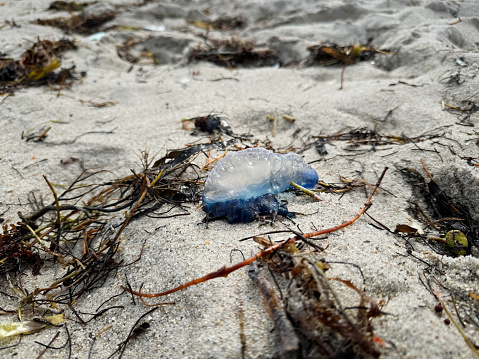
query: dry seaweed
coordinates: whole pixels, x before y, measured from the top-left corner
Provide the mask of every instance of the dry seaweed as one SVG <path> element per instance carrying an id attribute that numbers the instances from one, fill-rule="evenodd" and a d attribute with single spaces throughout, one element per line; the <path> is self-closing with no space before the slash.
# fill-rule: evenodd
<path id="1" fill-rule="evenodd" d="M 443 103 L 443 109 L 458 116 L 459 120 L 458 124 L 466 126 L 474 127 L 474 124 L 470 122 L 471 116 L 479 111 L 479 106 L 476 102 L 469 100 L 464 100 L 458 105 L 454 105 Z"/>
<path id="2" fill-rule="evenodd" d="M 63 31 L 69 33 L 88 34 L 92 34 L 98 32 L 101 26 L 110 21 L 114 19 L 116 15 L 115 12 L 107 12 L 99 15 L 93 14 L 86 15 L 82 14 L 78 15 L 72 15 L 69 18 L 65 17 L 59 17 L 48 19 L 37 19 L 36 23 L 40 25 L 60 28 Z"/>
<path id="3" fill-rule="evenodd" d="M 118 349 L 107 358 L 111 358 L 118 352 L 120 353 L 118 359 L 120 359 L 123 355 L 125 349 L 127 345 L 130 340 L 133 340 L 146 331 L 150 326 L 148 322 L 143 322 L 142 324 L 138 325 L 139 323 L 143 318 L 157 310 L 158 308 L 157 307 L 148 311 L 138 318 L 137 320 L 131 329 L 129 333 L 127 338 L 121 343 L 118 345 Z"/>
<path id="4" fill-rule="evenodd" d="M 32 251 L 31 247 L 23 242 L 22 239 L 30 235 L 30 233 L 27 228 L 19 223 L 9 225 L 5 224 L 2 225 L 3 232 L 0 236 L 0 256 L 1 260 L 0 269 L 0 274 L 3 274 L 7 272 L 17 272 L 21 265 L 31 267 L 33 276 L 39 274 L 44 262 L 36 250 Z"/>
<path id="5" fill-rule="evenodd" d="M 373 147 L 388 145 L 400 145 L 410 143 L 417 143 L 437 138 L 443 137 L 444 135 L 440 130 L 450 126 L 443 126 L 424 133 L 418 136 L 410 137 L 403 134 L 399 135 L 388 135 L 379 133 L 372 129 L 365 127 L 356 128 L 349 131 L 340 132 L 329 135 L 317 135 L 312 137 L 314 138 L 323 139 L 323 141 L 347 141 L 350 145 L 349 149 L 353 149 L 363 145 L 369 145 Z"/>
<path id="6" fill-rule="evenodd" d="M 63 53 L 69 50 L 76 49 L 76 45 L 72 40 L 64 39 L 58 41 L 42 40 L 39 39 L 29 50 L 27 50 L 20 60 L 15 60 L 8 58 L 0 58 L 0 94 L 9 93 L 13 92 L 18 89 L 28 86 L 41 85 L 51 85 L 58 84 L 62 87 L 66 87 L 79 79 L 74 72 L 74 67 L 56 72 L 54 71 L 61 66 L 60 58 Z M 82 72 L 81 76 L 85 76 Z"/>
<path id="7" fill-rule="evenodd" d="M 7 27 L 7 26 L 13 28 L 20 27 L 13 19 L 11 20 L 4 20 L 4 25 L 0 25 L 0 30 Z M 2 54 L 3 53 L 0 53 L 0 57 Z"/>
<path id="8" fill-rule="evenodd" d="M 205 45 L 199 45 L 189 53 L 189 60 L 204 61 L 212 62 L 217 65 L 229 68 L 234 68 L 238 66 L 251 67 L 273 66 L 279 64 L 279 59 L 273 50 L 266 48 L 256 48 L 254 43 L 235 38 L 230 38 L 221 40 L 213 39 L 208 39 Z"/>
<path id="9" fill-rule="evenodd" d="M 67 12 L 76 11 L 81 11 L 85 9 L 85 8 L 94 4 L 97 3 L 96 1 L 88 2 L 63 1 L 58 0 L 52 2 L 49 7 L 48 10 L 62 11 L 69 11 Z"/>
<path id="10" fill-rule="evenodd" d="M 158 60 L 156 56 L 153 52 L 149 51 L 141 51 L 138 55 L 134 55 L 131 50 L 134 46 L 139 44 L 145 41 L 145 39 L 137 39 L 133 37 L 130 37 L 121 44 L 122 45 L 117 46 L 117 53 L 120 58 L 134 64 L 134 63 L 138 63 L 141 59 L 146 59 L 150 60 L 154 65 L 158 64 Z"/>
<path id="11" fill-rule="evenodd" d="M 244 16 L 238 15 L 240 16 L 228 17 L 230 16 L 220 17 L 213 21 L 191 21 L 190 24 L 200 28 L 208 30 L 208 31 L 213 30 L 218 30 L 222 31 L 235 29 L 242 28 L 246 22 Z"/>
<path id="12" fill-rule="evenodd" d="M 96 288 L 102 287 L 111 276 L 117 272 L 119 268 L 131 265 L 116 261 L 116 257 L 123 231 L 130 221 L 145 215 L 158 218 L 172 209 L 176 209 L 183 214 L 188 214 L 185 204 L 199 200 L 200 187 L 198 171 L 192 163 L 192 156 L 205 149 L 224 144 L 206 144 L 170 152 L 152 165 L 153 161 L 144 152 L 141 158 L 143 165 L 142 171 L 114 181 L 97 184 L 88 182 L 101 175 L 102 171 L 85 170 L 63 193 L 58 193 L 45 176 L 45 179 L 55 199 L 50 205 L 42 205 L 30 215 L 19 214 L 21 220 L 15 224 L 2 223 L 3 230 L 0 236 L 0 275 L 9 275 L 11 287 L 18 299 L 18 312 L 20 319 L 24 311 L 29 312 L 37 307 L 56 312 L 60 311 L 59 306 L 69 307 L 84 325 L 88 322 L 81 319 L 73 306 L 85 293 L 90 293 Z M 30 289 L 23 288 L 21 281 L 22 274 L 30 269 L 36 276 L 47 262 L 60 265 L 59 277 L 46 287 Z M 94 319 L 110 309 L 120 307 L 114 306 L 93 314 Z M 114 218 L 120 213 L 120 223 Z M 121 215 L 126 209 L 127 213 L 125 217 Z M 136 261 L 142 259 L 140 252 Z"/>
<path id="13" fill-rule="evenodd" d="M 371 322 L 373 318 L 380 316 L 381 312 L 377 303 L 370 298 L 362 291 L 358 289 L 349 281 L 336 278 L 329 278 L 325 276 L 324 262 L 313 263 L 304 256 L 293 243 L 283 248 L 285 256 L 292 259 L 285 262 L 289 264 L 289 270 L 286 274 L 291 278 L 291 282 L 287 289 L 287 312 L 303 338 L 302 349 L 304 358 L 309 353 L 314 352 L 324 357 L 333 357 L 342 358 L 347 357 L 378 358 L 380 353 L 376 346 L 379 338 L 374 337 Z M 337 280 L 356 292 L 358 296 L 357 316 L 354 320 L 343 307 L 329 282 L 331 280 Z"/>
<path id="14" fill-rule="evenodd" d="M 359 61 L 366 61 L 371 60 L 377 53 L 390 54 L 387 51 L 375 49 L 367 45 L 365 46 L 359 44 L 347 46 L 340 46 L 336 44 L 321 44 L 308 47 L 307 50 L 311 53 L 305 63 L 306 66 L 321 65 L 330 65 L 340 63 L 347 65 L 352 65 Z"/>
<path id="15" fill-rule="evenodd" d="M 42 142 L 46 139 L 47 135 L 47 134 L 51 128 L 51 126 L 47 126 L 49 127 L 43 128 L 43 127 L 29 134 L 24 137 L 22 134 L 22 139 L 25 139 L 28 143 L 29 141 L 38 142 Z"/>

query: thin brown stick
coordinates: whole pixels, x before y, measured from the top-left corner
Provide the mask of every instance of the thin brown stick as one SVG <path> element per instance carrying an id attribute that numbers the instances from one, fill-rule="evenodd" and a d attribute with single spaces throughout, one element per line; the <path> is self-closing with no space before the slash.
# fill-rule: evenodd
<path id="1" fill-rule="evenodd" d="M 462 20 L 459 16 L 458 19 L 458 20 L 454 22 L 447 24 L 451 26 L 454 25 L 455 25 L 462 22 Z"/>
<path id="2" fill-rule="evenodd" d="M 60 333 L 60 331 L 58 331 L 54 337 L 52 339 L 47 346 L 45 346 L 44 350 L 38 355 L 36 359 L 40 359 L 43 355 L 51 346 L 55 340 L 56 340 Z"/>
<path id="3" fill-rule="evenodd" d="M 139 199 L 130 211 L 127 216 L 112 242 L 116 243 L 119 237 L 125 228 L 128 224 L 131 218 L 137 209 L 144 199 L 146 195 L 148 192 L 149 182 L 147 177 L 145 175 L 144 179 L 145 183 L 143 184 L 143 188 Z"/>
<path id="4" fill-rule="evenodd" d="M 257 260 L 270 254 L 278 250 L 282 246 L 288 243 L 292 243 L 302 238 L 298 236 L 296 236 L 271 246 L 259 252 L 253 256 L 245 260 L 230 267 L 224 267 L 214 272 L 212 272 L 202 277 L 192 280 L 177 287 L 161 293 L 145 293 L 134 291 L 129 288 L 121 286 L 121 288 L 137 296 L 147 298 L 154 298 L 167 295 L 207 281 L 213 279 L 221 277 L 226 277 L 233 272 L 252 263 Z M 344 223 L 337 226 L 322 230 L 304 234 L 302 237 L 309 238 L 335 232 L 352 224 L 360 218 L 368 209 L 372 205 L 371 200 L 381 183 L 388 167 L 385 167 L 374 188 L 363 207 L 354 218 Z"/>
<path id="5" fill-rule="evenodd" d="M 344 73 L 347 66 L 346 62 L 343 66 L 341 73 L 341 77 L 340 86 L 339 90 L 342 90 L 343 89 Z"/>
<path id="6" fill-rule="evenodd" d="M 430 179 L 432 181 L 434 181 L 432 174 L 428 171 L 427 166 L 426 168 L 425 160 L 421 158 L 421 161 L 423 168 L 425 171 L 427 175 Z"/>

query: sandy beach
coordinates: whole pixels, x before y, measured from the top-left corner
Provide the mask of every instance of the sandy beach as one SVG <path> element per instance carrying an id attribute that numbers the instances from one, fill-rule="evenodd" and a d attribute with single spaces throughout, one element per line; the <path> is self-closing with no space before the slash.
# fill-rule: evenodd
<path id="1" fill-rule="evenodd" d="M 370 327 L 362 333 L 381 358 L 472 358 L 475 354 L 466 341 L 479 346 L 479 210 L 479 140 L 477 132 L 479 103 L 479 5 L 474 1 L 281 1 L 102 1 L 76 11 L 48 10 L 52 1 L 0 1 L 0 217 L 3 225 L 16 224 L 24 216 L 56 202 L 44 176 L 60 194 L 84 171 L 103 171 L 84 183 L 105 183 L 141 174 L 144 153 L 157 160 L 173 150 L 218 141 L 218 145 L 199 152 L 191 158 L 193 165 L 175 179 L 184 181 L 184 202 L 179 206 L 166 203 L 156 215 L 135 216 L 121 229 L 134 204 L 101 220 L 102 238 L 113 239 L 121 228 L 113 261 L 123 264 L 71 304 L 47 302 L 60 292 L 69 293 L 66 285 L 38 294 L 21 309 L 23 321 L 64 312 L 66 321 L 59 327 L 49 327 L 30 335 L 2 339 L 0 356 L 22 358 L 48 358 L 228 358 L 276 358 L 291 355 L 281 351 L 277 327 L 265 306 L 265 300 L 244 267 L 224 278 L 218 278 L 160 298 L 144 299 L 148 303 L 171 302 L 144 316 L 151 309 L 121 288 L 128 285 L 145 293 L 159 293 L 243 260 L 264 248 L 259 243 L 244 238 L 289 228 L 305 233 L 333 227 L 352 219 L 360 211 L 385 167 L 389 168 L 367 214 L 350 226 L 313 241 L 325 250 L 315 253 L 307 244 L 302 248 L 312 260 L 330 263 L 324 276 L 348 281 L 379 305 L 382 315 L 369 319 Z M 277 195 L 296 216 L 294 223 L 283 218 L 263 218 L 250 223 L 230 224 L 224 219 L 206 223 L 201 204 L 202 185 L 208 174 L 208 162 L 229 152 L 252 146 L 267 147 L 281 153 L 296 152 L 317 171 L 321 183 L 350 191 L 329 191 L 318 185 L 320 201 L 291 190 Z M 86 263 L 54 261 L 37 240 L 34 252 L 46 260 L 36 276 L 29 265 L 9 271 L 0 257 L 0 323 L 18 322 L 18 306 L 37 288 L 45 288 Z M 53 56 L 61 63 L 49 76 L 68 70 L 58 82 L 35 83 L 7 81 L 14 71 L 4 65 L 9 58 L 20 72 L 25 52 L 40 40 L 73 42 L 75 47 L 47 57 L 51 67 Z M 349 317 L 359 317 L 360 295 L 339 280 L 328 281 Z M 101 25 L 89 28 L 89 23 L 68 29 L 40 24 L 39 20 L 74 16 L 110 18 Z M 452 228 L 467 231 L 468 253 L 461 256 L 433 237 L 443 239 Z M 337 334 L 330 334 L 337 357 L 373 357 Z M 219 116 L 233 132 L 218 128 L 210 133 L 194 128 L 194 117 Z M 256 57 L 237 59 L 217 45 L 232 40 L 256 51 Z M 291 281 L 263 264 L 261 271 L 279 293 L 285 294 Z M 303 358 L 329 357 L 300 335 L 302 345 L 294 355 Z M 313 49 L 324 48 L 338 57 L 330 61 L 314 58 Z M 278 242 L 293 236 L 290 232 L 262 236 Z M 454 215 L 435 214 L 443 200 Z M 122 344 L 142 322 L 146 324 L 123 348 Z M 437 310 L 440 295 L 451 315 Z M 55 219 L 55 209 L 40 222 Z M 289 317 L 297 331 L 302 326 Z M 327 153 L 317 151 L 322 143 Z"/>

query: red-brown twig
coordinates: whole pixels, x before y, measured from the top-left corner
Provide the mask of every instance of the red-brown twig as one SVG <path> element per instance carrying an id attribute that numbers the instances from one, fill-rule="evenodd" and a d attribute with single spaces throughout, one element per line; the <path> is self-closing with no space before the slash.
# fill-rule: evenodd
<path id="1" fill-rule="evenodd" d="M 251 257 L 241 262 L 229 267 L 224 267 L 214 272 L 212 272 L 202 277 L 192 280 L 177 287 L 161 293 L 145 293 L 134 291 L 125 287 L 121 288 L 137 296 L 147 298 L 154 298 L 164 296 L 184 289 L 193 285 L 196 285 L 209 280 L 221 277 L 226 277 L 231 273 L 249 264 L 278 250 L 282 246 L 288 243 L 292 243 L 302 238 L 298 236 L 296 236 L 273 245 L 263 250 Z M 354 218 L 337 226 L 322 230 L 304 234 L 302 237 L 309 238 L 335 232 L 352 224 L 360 218 L 368 209 L 372 205 L 371 200 L 380 185 L 388 167 L 386 167 L 383 171 L 371 193 L 363 207 Z"/>

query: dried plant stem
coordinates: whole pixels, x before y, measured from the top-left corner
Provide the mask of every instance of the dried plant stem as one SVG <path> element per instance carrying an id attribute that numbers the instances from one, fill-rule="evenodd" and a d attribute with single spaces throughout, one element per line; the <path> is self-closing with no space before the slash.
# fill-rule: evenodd
<path id="1" fill-rule="evenodd" d="M 40 244 L 44 250 L 50 254 L 55 256 L 62 257 L 60 254 L 52 252 L 47 246 L 44 241 L 40 239 L 40 238 L 32 228 L 27 224 L 25 224 L 26 228 L 30 231 L 38 243 L 40 243 Z M 33 242 L 32 245 L 34 244 Z"/>
<path id="2" fill-rule="evenodd" d="M 56 220 L 57 234 L 59 240 L 61 237 L 61 221 L 60 206 L 57 193 L 54 188 L 45 175 L 43 175 L 44 178 L 53 194 L 55 202 L 56 212 Z"/>
<path id="3" fill-rule="evenodd" d="M 128 225 L 129 221 L 137 209 L 144 199 L 147 193 L 148 193 L 149 183 L 148 179 L 145 175 L 145 179 L 146 183 L 144 183 L 141 195 L 139 199 L 135 204 L 133 208 L 130 211 L 127 217 L 124 221 L 120 229 L 113 240 L 113 243 L 116 243 L 119 237 L 123 231 L 126 226 Z"/>
<path id="4" fill-rule="evenodd" d="M 295 183 L 296 182 L 291 181 L 289 185 L 303 192 L 309 196 L 313 197 L 314 199 L 318 201 L 322 201 L 322 200 L 317 194 L 310 190 L 302 186 Z"/>

